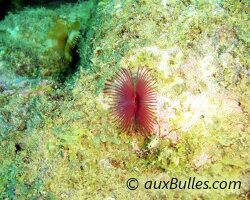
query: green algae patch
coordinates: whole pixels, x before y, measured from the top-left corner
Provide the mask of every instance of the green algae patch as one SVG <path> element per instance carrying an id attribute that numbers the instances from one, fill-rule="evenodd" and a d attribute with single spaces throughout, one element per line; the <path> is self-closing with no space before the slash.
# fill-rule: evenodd
<path id="1" fill-rule="evenodd" d="M 0 24 L 0 40 L 1 44 L 2 58 L 17 75 L 28 76 L 32 78 L 38 77 L 42 77 L 58 79 L 63 79 L 63 75 L 71 70 L 78 61 L 76 41 L 79 39 L 80 31 L 84 34 L 87 31 L 89 19 L 90 20 L 96 4 L 94 2 L 85 2 L 77 4 L 68 4 L 62 5 L 54 10 L 44 7 L 34 9 L 28 8 L 15 14 L 10 13 Z"/>
<path id="2" fill-rule="evenodd" d="M 42 74 L 38 73 L 38 79 L 25 78 L 22 73 L 13 73 L 9 61 L 14 54 L 4 54 L 11 49 L 6 43 L 1 43 L 0 77 L 11 77 L 11 82 L 6 80 L 1 84 L 0 103 L 1 144 L 0 191 L 1 197 L 23 199 L 31 198 L 60 199 L 125 199 L 241 199 L 247 198 L 248 193 L 249 143 L 249 78 L 247 53 L 248 41 L 247 34 L 248 30 L 245 3 L 211 1 L 207 2 L 195 1 L 115 1 L 99 1 L 96 11 L 89 22 L 80 20 L 80 27 L 88 26 L 88 31 L 79 37 L 79 70 L 72 78 L 62 85 L 52 80 L 46 80 Z M 134 71 L 139 65 L 152 69 L 152 75 L 157 81 L 158 102 L 157 107 L 158 125 L 155 129 L 155 134 L 147 140 L 140 134 L 128 135 L 115 126 L 109 116 L 109 100 L 103 92 L 104 83 L 123 67 L 129 67 Z M 181 180 L 189 180 L 190 176 L 201 181 L 228 181 L 241 181 L 241 189 L 146 189 L 144 184 L 148 181 L 168 181 L 175 177 Z M 14 17 L 24 22 L 22 16 L 29 13 L 36 17 L 42 16 L 41 9 L 30 9 L 8 17 L 4 23 L 4 36 Z M 139 187 L 133 192 L 126 187 L 126 181 L 133 177 L 138 179 Z M 81 16 L 80 9 L 70 5 L 60 10 L 68 9 L 72 12 L 67 16 Z M 48 24 L 51 18 L 45 18 L 45 27 L 56 27 L 56 21 Z M 17 57 L 17 62 L 29 62 L 22 58 Z M 26 38 L 24 32 L 18 32 L 20 38 Z M 48 69 L 38 62 L 38 68 Z M 47 33 L 45 28 L 38 40 Z M 12 51 L 17 51 L 15 44 Z M 60 49 L 60 56 L 64 55 Z"/>

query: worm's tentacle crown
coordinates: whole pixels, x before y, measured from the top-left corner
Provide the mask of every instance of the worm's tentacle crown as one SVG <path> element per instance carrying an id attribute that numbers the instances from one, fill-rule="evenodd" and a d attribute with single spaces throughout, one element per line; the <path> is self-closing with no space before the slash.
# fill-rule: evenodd
<path id="1" fill-rule="evenodd" d="M 115 123 L 122 128 L 123 131 L 134 132 L 132 131 L 138 130 L 142 134 L 146 136 L 152 133 L 154 129 L 154 125 L 156 122 L 155 118 L 156 114 L 156 107 L 157 99 L 155 89 L 156 91 L 156 85 L 154 79 L 150 75 L 150 70 L 143 68 L 138 67 L 136 79 L 134 85 L 134 80 L 133 75 L 130 69 L 121 68 L 123 69 L 114 76 L 112 80 L 107 80 L 106 87 L 103 91 L 112 99 L 111 108 L 111 115 Z"/>

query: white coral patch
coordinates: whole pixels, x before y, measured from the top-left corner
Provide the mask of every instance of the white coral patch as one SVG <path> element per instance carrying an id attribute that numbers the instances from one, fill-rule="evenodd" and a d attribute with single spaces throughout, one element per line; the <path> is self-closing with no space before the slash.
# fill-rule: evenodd
<path id="1" fill-rule="evenodd" d="M 193 161 L 194 164 L 196 168 L 198 168 L 206 164 L 207 161 L 209 157 L 206 153 L 203 152 L 202 154 L 195 157 Z"/>
<path id="2" fill-rule="evenodd" d="M 106 99 L 104 99 L 103 94 L 104 93 L 100 93 L 97 99 L 97 102 L 99 102 L 104 110 L 108 110 L 110 107 Z"/>

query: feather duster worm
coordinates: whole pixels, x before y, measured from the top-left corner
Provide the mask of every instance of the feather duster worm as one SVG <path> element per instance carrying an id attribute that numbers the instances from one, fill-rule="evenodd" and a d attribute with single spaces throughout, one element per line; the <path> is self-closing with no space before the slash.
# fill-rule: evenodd
<path id="1" fill-rule="evenodd" d="M 155 117 L 155 110 L 157 101 L 156 98 L 155 85 L 155 81 L 150 76 L 150 70 L 138 68 L 137 73 L 136 79 L 134 80 L 131 70 L 129 69 L 122 68 L 121 72 L 116 74 L 112 80 L 108 79 L 104 91 L 109 97 L 113 100 L 111 104 L 111 114 L 116 124 L 121 127 L 123 131 L 131 132 L 137 130 L 146 136 L 149 134 L 152 134 L 156 122 Z"/>
<path id="2" fill-rule="evenodd" d="M 48 29 L 46 37 L 47 37 L 47 45 L 53 49 L 55 53 L 59 54 L 63 60 L 67 63 L 71 63 L 73 59 L 72 55 L 78 39 L 80 35 L 80 23 L 81 22 L 77 21 L 71 23 L 67 20 L 65 19 L 59 18 L 54 20 L 55 22 L 54 26 Z"/>

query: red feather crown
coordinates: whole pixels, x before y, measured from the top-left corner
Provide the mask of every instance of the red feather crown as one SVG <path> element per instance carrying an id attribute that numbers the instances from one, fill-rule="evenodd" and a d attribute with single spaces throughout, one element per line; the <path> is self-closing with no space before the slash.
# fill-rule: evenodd
<path id="1" fill-rule="evenodd" d="M 155 111 L 157 102 L 156 95 L 156 88 L 154 79 L 150 77 L 150 70 L 143 68 L 138 67 L 137 74 L 135 81 L 134 80 L 131 70 L 129 69 L 122 68 L 120 73 L 118 73 L 114 76 L 112 80 L 108 78 L 104 92 L 112 98 L 111 109 L 111 113 L 113 118 L 117 125 L 121 127 L 123 131 L 127 131 L 131 132 L 137 130 L 141 133 L 145 135 L 152 134 L 154 129 L 156 113 Z"/>

